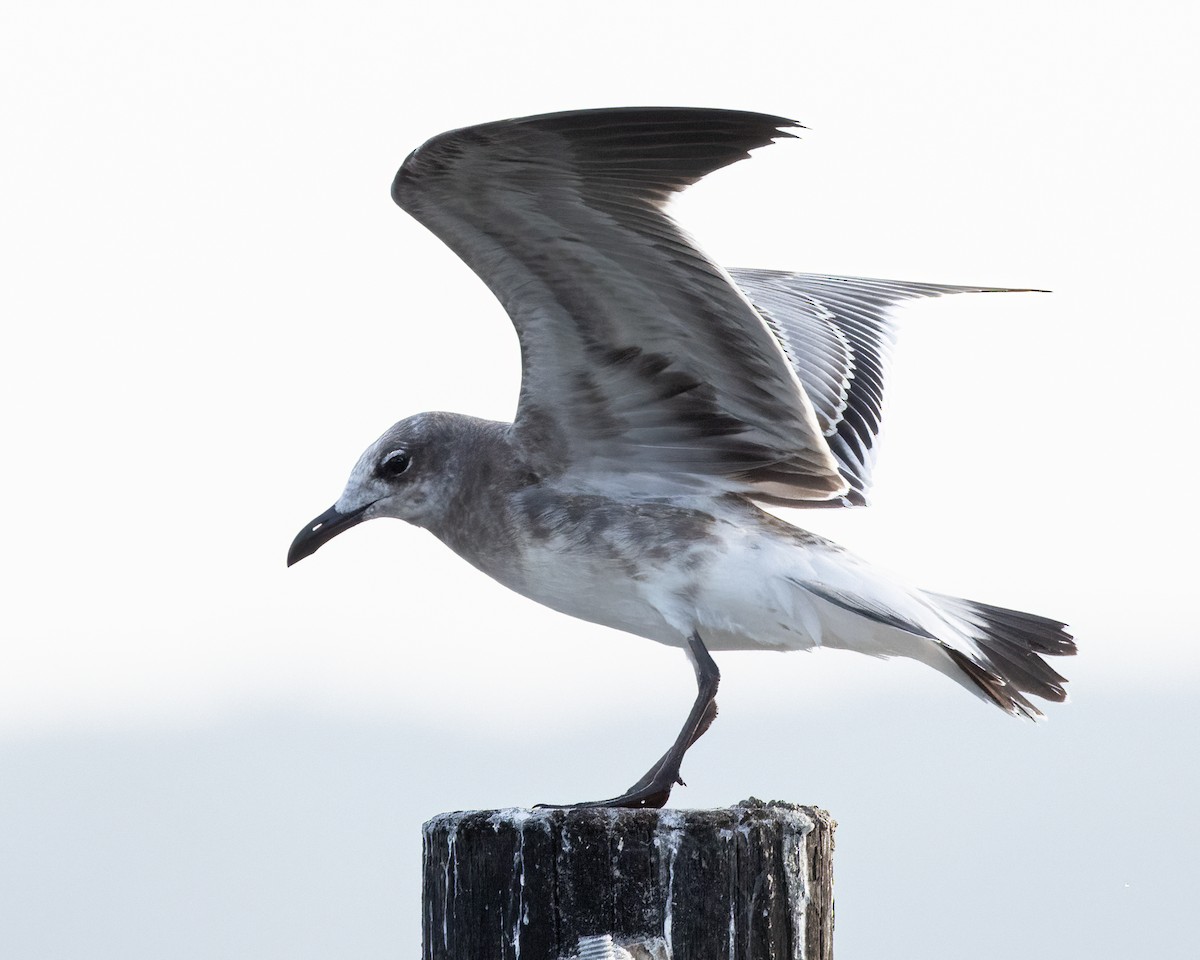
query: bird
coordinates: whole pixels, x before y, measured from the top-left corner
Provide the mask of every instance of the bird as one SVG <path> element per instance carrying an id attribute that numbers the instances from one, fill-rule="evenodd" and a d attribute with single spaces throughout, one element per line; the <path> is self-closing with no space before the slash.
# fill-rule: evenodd
<path id="1" fill-rule="evenodd" d="M 803 127 L 784 117 L 717 108 L 621 107 L 570 111 L 477 124 L 436 135 L 406 157 L 391 186 L 392 200 L 450 247 L 487 285 L 511 318 L 520 343 L 521 385 L 513 423 L 444 412 L 422 412 L 395 423 L 359 457 L 338 500 L 297 534 L 286 557 L 289 567 L 353 526 L 378 517 L 397 518 L 429 531 L 483 573 L 528 598 L 575 617 L 685 650 L 695 673 L 698 694 L 668 751 L 632 786 L 612 798 L 570 806 L 662 808 L 678 784 L 685 752 L 714 722 L 720 674 L 711 651 L 843 649 L 926 664 L 1012 716 L 1042 717 L 1029 697 L 1064 702 L 1066 681 L 1044 658 L 1076 653 L 1073 637 L 1058 620 L 919 589 L 766 509 L 866 505 L 896 330 L 893 307 L 916 298 L 1005 289 L 723 267 L 707 256 L 666 209 L 677 192 Z"/>

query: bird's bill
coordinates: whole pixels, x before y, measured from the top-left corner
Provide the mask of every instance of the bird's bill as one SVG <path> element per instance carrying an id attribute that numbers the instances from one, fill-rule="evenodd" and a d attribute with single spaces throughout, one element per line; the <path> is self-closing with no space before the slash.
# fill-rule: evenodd
<path id="1" fill-rule="evenodd" d="M 321 546 L 341 533 L 366 519 L 363 515 L 369 504 L 362 507 L 347 513 L 341 513 L 333 506 L 317 517 L 303 528 L 293 541 L 288 551 L 287 562 L 288 567 L 316 552 Z"/>

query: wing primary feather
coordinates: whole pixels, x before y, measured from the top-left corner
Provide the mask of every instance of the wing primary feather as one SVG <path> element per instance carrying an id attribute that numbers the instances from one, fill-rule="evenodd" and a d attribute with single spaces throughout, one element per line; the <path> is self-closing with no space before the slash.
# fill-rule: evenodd
<path id="1" fill-rule="evenodd" d="M 846 483 L 862 502 L 869 487 L 883 412 L 885 383 L 896 338 L 894 308 L 913 299 L 971 292 L 1037 292 L 1023 289 L 939 284 L 787 272 L 772 270 L 733 269 L 729 273 L 768 322 L 809 396 Z"/>

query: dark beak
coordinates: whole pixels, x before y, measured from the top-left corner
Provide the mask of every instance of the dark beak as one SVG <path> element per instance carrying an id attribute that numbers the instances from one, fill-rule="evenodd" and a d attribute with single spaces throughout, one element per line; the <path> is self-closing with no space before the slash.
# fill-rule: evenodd
<path id="1" fill-rule="evenodd" d="M 363 513 L 372 504 L 368 504 L 349 513 L 342 513 L 332 507 L 305 526 L 293 541 L 288 552 L 287 563 L 288 567 L 314 553 L 324 544 L 339 534 L 363 521 Z"/>

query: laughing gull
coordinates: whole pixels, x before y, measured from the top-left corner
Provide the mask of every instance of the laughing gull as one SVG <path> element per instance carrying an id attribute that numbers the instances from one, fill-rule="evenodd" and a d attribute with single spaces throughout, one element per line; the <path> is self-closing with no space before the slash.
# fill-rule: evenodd
<path id="1" fill-rule="evenodd" d="M 297 535 L 287 557 L 291 566 L 352 526 L 375 517 L 396 517 L 429 530 L 477 568 L 520 594 L 570 615 L 685 649 L 695 670 L 699 694 L 671 749 L 625 793 L 599 803 L 615 807 L 662 807 L 677 782 L 684 753 L 715 719 L 719 673 L 709 650 L 801 650 L 824 646 L 922 661 L 1013 716 L 1041 717 L 1026 695 L 1062 702 L 1065 681 L 1041 656 L 1073 654 L 1076 646 L 1059 621 L 917 589 L 761 508 L 863 505 L 874 460 L 885 372 L 896 333 L 888 309 L 911 298 L 1000 289 L 722 268 L 708 258 L 663 210 L 672 194 L 799 127 L 785 118 L 718 109 L 624 108 L 551 114 L 466 127 L 434 137 L 407 157 L 391 186 L 394 201 L 446 243 L 492 290 L 512 319 L 520 341 L 523 377 L 513 424 L 442 412 L 419 413 L 394 425 L 360 457 L 339 500 Z"/>

